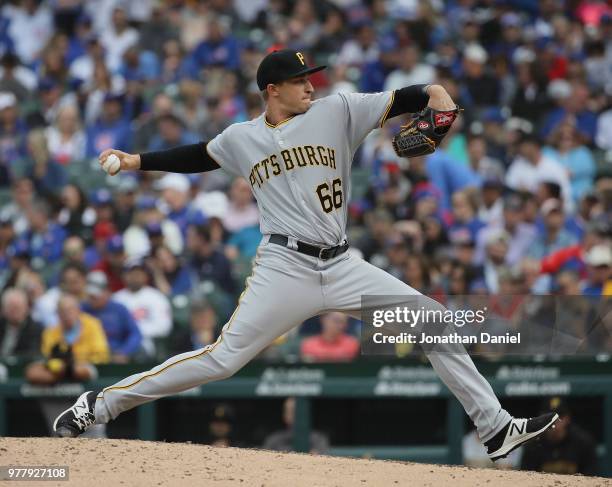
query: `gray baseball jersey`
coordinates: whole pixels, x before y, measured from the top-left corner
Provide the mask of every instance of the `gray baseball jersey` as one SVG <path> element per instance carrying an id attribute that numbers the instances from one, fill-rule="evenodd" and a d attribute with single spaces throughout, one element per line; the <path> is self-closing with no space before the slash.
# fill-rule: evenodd
<path id="1" fill-rule="evenodd" d="M 148 371 L 128 377 L 102 391 L 97 397 L 95 408 L 96 423 L 103 424 L 137 405 L 231 376 L 277 338 L 310 317 L 333 310 L 361 317 L 361 295 L 416 295 L 421 294 L 405 283 L 348 252 L 325 261 L 270 242 L 270 234 L 276 233 L 321 246 L 335 246 L 344 239 L 350 188 L 350 165 L 356 149 L 371 130 L 384 123 L 392 103 L 393 93 L 374 94 L 339 94 L 313 102 L 308 111 L 272 126 L 261 116 L 252 121 L 233 125 L 208 144 L 209 153 L 223 168 L 250 181 L 261 212 L 261 229 L 264 236 L 257 253 L 252 274 L 232 316 L 213 345 L 175 356 Z M 467 354 L 447 354 L 427 353 L 428 357 L 439 376 L 459 400 L 476 426 L 481 439 L 485 442 L 510 421 L 510 415 L 501 407 L 490 386 L 480 374 Z"/>
<path id="2" fill-rule="evenodd" d="M 251 121 L 231 125 L 207 145 L 209 154 L 223 169 L 249 180 L 260 211 L 262 234 L 280 234 L 318 245 L 333 246 L 344 240 L 347 220 L 347 202 L 350 195 L 350 166 L 356 150 L 369 132 L 383 124 L 390 109 L 393 97 L 392 92 L 372 94 L 342 93 L 314 101 L 306 113 L 292 117 L 275 125 L 268 124 L 264 114 Z"/>

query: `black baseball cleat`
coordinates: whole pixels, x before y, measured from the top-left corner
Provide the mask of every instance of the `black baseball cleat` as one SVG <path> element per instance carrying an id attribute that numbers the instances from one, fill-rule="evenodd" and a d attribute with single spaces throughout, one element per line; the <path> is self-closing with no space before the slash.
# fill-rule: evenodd
<path id="1" fill-rule="evenodd" d="M 512 451 L 529 441 L 539 436 L 549 428 L 554 427 L 554 423 L 559 419 L 558 413 L 548 413 L 534 418 L 513 418 L 504 428 L 485 444 L 489 458 L 494 461 L 504 458 Z"/>
<path id="2" fill-rule="evenodd" d="M 79 396 L 74 405 L 60 414 L 55 420 L 53 425 L 53 429 L 55 436 L 62 437 L 76 437 L 82 434 L 95 422 L 94 407 L 97 394 L 92 391 L 88 391 Z"/>

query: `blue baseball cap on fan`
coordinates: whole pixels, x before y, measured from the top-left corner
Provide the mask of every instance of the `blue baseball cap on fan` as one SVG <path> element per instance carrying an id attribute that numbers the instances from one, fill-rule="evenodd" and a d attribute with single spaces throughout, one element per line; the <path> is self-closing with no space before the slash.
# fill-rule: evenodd
<path id="1" fill-rule="evenodd" d="M 110 204 L 112 201 L 112 194 L 107 188 L 102 188 L 97 190 L 92 193 L 90 198 L 91 202 L 94 206 L 102 206 Z"/>
<path id="2" fill-rule="evenodd" d="M 142 195 L 137 199 L 136 204 L 136 208 L 139 210 L 143 210 L 152 209 L 156 207 L 157 202 L 156 198 L 153 197 L 148 195 Z"/>
<path id="3" fill-rule="evenodd" d="M 107 250 L 112 253 L 116 253 L 123 252 L 124 248 L 123 239 L 120 235 L 117 235 L 108 240 L 107 245 Z"/>
<path id="4" fill-rule="evenodd" d="M 149 236 L 159 236 L 163 234 L 162 227 L 160 223 L 158 222 L 148 222 L 145 227 L 146 231 Z"/>
<path id="5" fill-rule="evenodd" d="M 11 257 L 22 258 L 30 258 L 31 254 L 29 243 L 23 239 L 19 239 L 12 243 L 7 250 L 7 254 Z"/>

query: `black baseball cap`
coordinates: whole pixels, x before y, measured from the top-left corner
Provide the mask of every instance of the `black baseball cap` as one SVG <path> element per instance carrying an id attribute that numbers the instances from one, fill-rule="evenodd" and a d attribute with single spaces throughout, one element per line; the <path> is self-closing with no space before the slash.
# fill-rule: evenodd
<path id="1" fill-rule="evenodd" d="M 273 84 L 293 78 L 317 72 L 326 68 L 328 66 L 321 66 L 309 67 L 306 63 L 305 57 L 301 52 L 289 49 L 284 49 L 271 52 L 261 62 L 257 71 L 257 83 L 260 90 L 264 91 L 268 84 Z"/>

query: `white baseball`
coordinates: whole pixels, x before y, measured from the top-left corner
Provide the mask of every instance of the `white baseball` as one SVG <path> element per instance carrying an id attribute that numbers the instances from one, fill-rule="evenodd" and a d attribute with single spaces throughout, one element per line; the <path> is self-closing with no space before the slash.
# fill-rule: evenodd
<path id="1" fill-rule="evenodd" d="M 110 154 L 105 161 L 102 166 L 105 172 L 107 172 L 110 176 L 115 175 L 119 172 L 121 168 L 120 159 L 114 154 Z"/>

